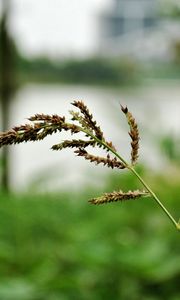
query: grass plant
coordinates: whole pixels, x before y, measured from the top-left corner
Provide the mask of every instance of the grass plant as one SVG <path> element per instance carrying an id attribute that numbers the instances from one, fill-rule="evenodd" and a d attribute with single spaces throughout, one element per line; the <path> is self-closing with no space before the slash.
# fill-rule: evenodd
<path id="1" fill-rule="evenodd" d="M 74 136 L 79 133 L 84 133 L 84 139 L 75 138 L 77 139 L 66 140 L 58 144 L 52 145 L 52 150 L 60 150 L 68 148 L 72 148 L 77 156 L 84 157 L 84 159 L 96 164 L 102 164 L 107 167 L 121 169 L 121 170 L 126 169 L 132 172 L 142 184 L 145 189 L 141 191 L 139 190 L 123 192 L 124 191 L 115 191 L 110 193 L 106 193 L 99 197 L 89 200 L 90 203 L 98 205 L 111 202 L 122 201 L 144 197 L 152 197 L 155 201 L 168 217 L 177 230 L 180 230 L 180 223 L 175 220 L 171 214 L 163 204 L 158 197 L 135 169 L 138 157 L 139 143 L 139 133 L 138 126 L 135 119 L 126 107 L 121 106 L 121 110 L 125 116 L 129 126 L 129 134 L 131 141 L 131 149 L 130 162 L 128 162 L 117 152 L 116 148 L 111 141 L 105 139 L 103 132 L 94 119 L 86 105 L 81 101 L 75 101 L 71 104 L 79 111 L 70 110 L 71 122 L 68 122 L 64 116 L 41 114 L 37 114 L 27 119 L 32 123 L 23 125 L 17 126 L 6 132 L 0 134 L 0 147 L 5 145 L 16 144 L 29 141 L 35 141 L 42 140 L 51 134 L 63 131 L 69 131 Z M 89 153 L 89 147 L 94 148 L 103 148 L 105 152 L 105 156 L 103 157 Z"/>

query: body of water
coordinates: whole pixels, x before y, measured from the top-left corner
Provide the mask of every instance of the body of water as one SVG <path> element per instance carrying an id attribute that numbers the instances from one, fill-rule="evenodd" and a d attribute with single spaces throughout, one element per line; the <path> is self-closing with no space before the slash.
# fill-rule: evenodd
<path id="1" fill-rule="evenodd" d="M 166 133 L 179 136 L 180 130 L 180 87 L 179 82 L 152 82 L 142 87 L 127 89 L 117 89 L 86 86 L 62 85 L 27 85 L 21 88 L 12 102 L 10 127 L 15 125 L 22 124 L 27 122 L 26 118 L 36 113 L 67 115 L 72 107 L 70 103 L 74 100 L 82 100 L 85 102 L 104 131 L 107 139 L 112 140 L 124 157 L 128 158 L 130 153 L 128 129 L 124 116 L 120 110 L 120 104 L 127 105 L 129 109 L 134 115 L 139 125 L 141 136 L 140 161 L 147 164 L 147 167 L 153 167 L 157 168 L 161 167 L 164 162 L 164 158 L 157 147 L 159 137 Z M 55 189 L 62 189 L 68 187 L 77 188 L 83 184 L 103 184 L 103 175 L 112 172 L 104 167 L 93 165 L 79 157 L 74 157 L 73 151 L 67 150 L 56 152 L 49 150 L 51 146 L 67 138 L 66 133 L 62 133 L 50 137 L 40 142 L 23 144 L 10 147 L 11 159 L 10 158 L 11 178 L 11 184 L 14 190 L 30 188 L 44 190 Z"/>

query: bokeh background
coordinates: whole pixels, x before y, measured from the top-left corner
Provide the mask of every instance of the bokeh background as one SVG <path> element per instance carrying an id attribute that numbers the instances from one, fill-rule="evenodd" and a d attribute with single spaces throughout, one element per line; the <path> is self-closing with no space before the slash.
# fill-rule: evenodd
<path id="1" fill-rule="evenodd" d="M 180 2 L 176 0 L 70 0 L 39 1 L 25 0 L 0 0 L 0 121 L 1 131 L 26 122 L 26 118 L 36 113 L 42 113 L 67 115 L 73 100 L 81 99 L 86 103 L 101 126 L 108 139 L 112 140 L 124 157 L 128 159 L 130 151 L 127 125 L 120 110 L 120 104 L 127 105 L 138 121 L 141 136 L 139 165 L 137 169 L 159 196 L 177 220 L 180 216 L 179 202 L 180 194 Z M 53 136 L 44 141 L 2 148 L 0 155 L 0 299 L 8 300 L 107 299 L 139 300 L 180 299 L 180 251 L 179 234 L 152 199 L 148 199 L 97 207 L 93 207 L 87 203 L 88 199 L 105 192 L 121 189 L 126 190 L 142 187 L 131 174 L 125 171 L 120 172 L 91 164 L 81 158 L 75 157 L 71 151 L 54 152 L 50 150 L 51 145 L 65 139 L 66 135 Z"/>

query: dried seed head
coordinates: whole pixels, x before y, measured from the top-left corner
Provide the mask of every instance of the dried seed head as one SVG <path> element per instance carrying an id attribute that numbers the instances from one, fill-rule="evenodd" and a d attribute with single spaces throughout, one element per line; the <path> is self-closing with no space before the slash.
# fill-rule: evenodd
<path id="1" fill-rule="evenodd" d="M 132 165 L 136 165 L 134 164 L 136 163 L 138 158 L 139 140 L 139 133 L 137 124 L 135 119 L 130 112 L 129 112 L 127 107 L 123 107 L 121 104 L 121 109 L 122 111 L 126 116 L 128 123 L 130 127 L 130 131 L 129 134 L 131 138 L 132 142 L 131 140 L 131 161 Z"/>
<path id="2" fill-rule="evenodd" d="M 93 155 L 88 153 L 85 149 L 81 148 L 78 148 L 74 153 L 78 155 L 76 156 L 81 156 L 85 158 L 85 159 L 95 163 L 98 165 L 99 164 L 103 164 L 105 166 L 109 167 L 113 169 L 113 168 L 124 169 L 125 167 L 123 163 L 117 160 L 117 159 L 115 156 L 112 160 L 109 155 L 109 153 L 106 158 Z"/>
<path id="3" fill-rule="evenodd" d="M 85 148 L 89 146 L 93 146 L 93 147 L 95 146 L 95 142 L 94 141 L 90 141 L 78 140 L 72 139 L 74 140 L 66 140 L 63 142 L 59 144 L 53 145 L 51 149 L 54 150 L 61 150 L 65 148 Z"/>
<path id="4" fill-rule="evenodd" d="M 60 123 L 64 123 L 65 121 L 65 117 L 63 116 L 64 117 L 59 116 L 56 114 L 52 115 L 44 114 L 35 114 L 35 115 L 28 118 L 29 121 L 44 121 L 48 123 L 52 123 L 55 124 Z"/>
<path id="5" fill-rule="evenodd" d="M 86 129 L 87 127 L 87 126 L 92 129 L 95 133 L 96 137 L 101 140 L 103 140 L 103 133 L 100 128 L 101 127 L 97 126 L 96 121 L 93 120 L 93 116 L 94 115 L 90 114 L 89 110 L 85 104 L 84 105 L 83 101 L 75 101 L 71 104 L 73 105 L 79 109 L 84 117 L 84 124 L 86 124 Z M 82 120 L 81 123 L 82 125 Z"/>
<path id="6" fill-rule="evenodd" d="M 84 105 L 83 101 L 75 101 L 71 104 L 80 109 L 81 115 L 73 111 L 70 111 L 73 117 L 72 120 L 77 120 L 82 126 L 84 128 L 93 133 L 94 132 L 96 137 L 100 140 L 103 141 L 110 147 L 115 151 L 116 151 L 116 149 L 112 142 L 106 142 L 102 131 L 100 127 L 101 126 L 97 126 L 96 121 L 93 120 L 93 116 L 94 115 L 90 114 L 89 110 L 85 104 Z M 97 142 L 98 147 L 102 147 L 102 144 Z M 107 149 L 106 147 L 106 151 L 110 151 Z"/>
<path id="7" fill-rule="evenodd" d="M 129 191 L 126 193 L 125 193 L 121 191 L 117 192 L 115 191 L 111 193 L 106 193 L 101 196 L 97 198 L 94 198 L 88 201 L 91 203 L 97 205 L 102 204 L 106 204 L 112 202 L 123 201 L 140 198 L 141 197 L 145 197 L 149 196 L 149 193 L 145 191 L 141 191 L 137 190 L 135 191 Z"/>
<path id="8" fill-rule="evenodd" d="M 78 121 L 81 126 L 85 129 L 89 129 L 87 130 L 92 131 L 88 128 L 89 126 L 87 122 L 84 117 L 81 116 L 79 112 L 76 112 L 72 110 L 69 111 L 72 116 L 71 120 L 74 121 Z"/>
<path id="9" fill-rule="evenodd" d="M 29 118 L 29 120 L 33 121 L 33 125 L 27 124 L 14 127 L 13 129 L 6 132 L 0 133 L 0 147 L 7 145 L 20 143 L 30 141 L 36 141 L 44 139 L 47 135 L 50 135 L 57 132 L 57 131 L 61 132 L 62 130 L 69 131 L 73 134 L 73 133 L 77 133 L 80 132 L 80 128 L 77 125 L 68 123 L 65 122 L 65 117 L 61 117 L 56 115 L 52 115 L 36 114 L 36 115 Z"/>

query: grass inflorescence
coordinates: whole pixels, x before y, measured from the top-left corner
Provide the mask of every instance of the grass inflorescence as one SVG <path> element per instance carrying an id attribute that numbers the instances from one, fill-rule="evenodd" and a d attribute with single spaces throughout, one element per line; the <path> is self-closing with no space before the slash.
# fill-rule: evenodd
<path id="1" fill-rule="evenodd" d="M 52 145 L 51 149 L 57 151 L 69 148 L 73 150 L 75 155 L 83 158 L 88 161 L 97 164 L 95 165 L 102 164 L 110 168 L 127 169 L 131 171 L 139 180 L 146 189 L 142 191 L 138 190 L 125 192 L 122 191 L 107 193 L 99 197 L 91 199 L 89 202 L 93 204 L 99 204 L 136 199 L 143 197 L 152 197 L 165 213 L 178 230 L 180 230 L 180 223 L 175 221 L 175 220 L 148 185 L 137 172 L 134 167 L 137 163 L 140 137 L 139 134 L 138 126 L 135 119 L 127 107 L 121 106 L 121 110 L 125 116 L 130 129 L 129 134 L 131 141 L 130 145 L 131 149 L 130 162 L 128 162 L 117 152 L 116 148 L 111 141 L 105 139 L 103 131 L 94 119 L 93 116 L 83 101 L 76 100 L 72 104 L 78 111 L 70 110 L 71 122 L 68 122 L 64 116 L 41 114 L 36 114 L 27 119 L 32 123 L 14 127 L 9 131 L 0 133 L 0 147 L 7 145 L 16 144 L 24 142 L 43 140 L 46 136 L 63 131 L 69 131 L 73 137 L 71 140 L 65 140 L 60 143 Z M 102 148 L 105 152 L 105 156 L 100 156 L 89 153 L 89 147 L 94 148 Z M 84 133 L 84 139 L 74 138 L 74 136 L 79 133 Z"/>

